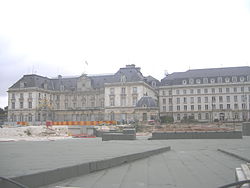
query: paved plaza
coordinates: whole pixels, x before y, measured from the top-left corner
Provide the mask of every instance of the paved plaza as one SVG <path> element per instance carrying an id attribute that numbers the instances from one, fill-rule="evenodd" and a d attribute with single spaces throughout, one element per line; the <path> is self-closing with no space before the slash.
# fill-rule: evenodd
<path id="1" fill-rule="evenodd" d="M 44 171 L 62 167 L 70 166 L 87 162 L 106 159 L 159 148 L 166 146 L 171 146 L 171 151 L 169 151 L 136 161 L 75 178 L 71 178 L 46 187 L 58 187 L 62 186 L 69 187 L 82 187 L 86 188 L 105 187 L 153 187 L 216 187 L 235 181 L 235 168 L 246 162 L 237 158 L 218 151 L 220 149 L 243 156 L 250 159 L 250 137 L 244 137 L 243 139 L 197 140 L 147 140 L 147 137 L 140 137 L 135 141 L 112 141 L 102 142 L 100 138 L 90 139 L 75 139 L 58 141 L 36 142 L 4 142 L 0 143 L 0 176 L 12 177 Z"/>

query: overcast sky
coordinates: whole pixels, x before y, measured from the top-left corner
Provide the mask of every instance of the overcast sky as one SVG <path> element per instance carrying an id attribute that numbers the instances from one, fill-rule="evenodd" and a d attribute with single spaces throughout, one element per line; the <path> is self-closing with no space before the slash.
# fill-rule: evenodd
<path id="1" fill-rule="evenodd" d="M 64 76 L 79 75 L 84 72 L 89 74 L 112 73 L 116 72 L 119 68 L 132 63 L 142 68 L 142 73 L 146 76 L 150 74 L 158 79 L 163 79 L 165 70 L 169 73 L 183 71 L 190 69 L 239 66 L 250 66 L 250 0 L 209 0 L 205 1 L 199 0 L 140 0 L 126 0 L 122 1 L 116 0 L 78 0 L 43 0 L 39 1 L 33 0 L 15 0 L 0 0 L 0 107 L 7 106 L 7 91 L 10 86 L 24 75 L 34 73 L 49 77 L 55 77 L 59 74 Z M 88 66 L 83 62 L 88 61 Z"/>

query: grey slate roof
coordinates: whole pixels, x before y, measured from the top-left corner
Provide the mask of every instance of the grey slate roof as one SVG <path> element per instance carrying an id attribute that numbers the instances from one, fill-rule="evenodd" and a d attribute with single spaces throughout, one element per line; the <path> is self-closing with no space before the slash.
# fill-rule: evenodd
<path id="1" fill-rule="evenodd" d="M 109 75 L 103 75 L 87 76 L 91 81 L 91 85 L 93 89 L 104 88 L 104 84 L 107 83 L 112 83 L 121 82 L 121 78 L 123 75 L 126 79 L 126 83 L 127 82 L 143 81 L 151 85 L 150 83 L 154 80 L 159 84 L 159 81 L 150 76 L 148 77 L 144 77 L 140 71 L 140 68 L 136 67 L 134 66 L 136 65 L 128 65 L 124 68 L 120 68 L 115 74 Z M 33 87 L 44 88 L 44 84 L 46 83 L 47 85 L 47 89 L 50 90 L 60 90 L 60 86 L 62 85 L 64 86 L 64 90 L 76 90 L 77 86 L 77 81 L 80 77 L 81 76 L 68 78 L 61 77 L 63 78 L 54 78 L 52 79 L 45 77 L 33 74 L 29 75 L 25 75 L 18 81 L 13 85 L 9 88 L 11 89 L 16 88 L 20 88 L 20 84 L 21 82 L 25 83 L 25 87 Z"/>
<path id="2" fill-rule="evenodd" d="M 201 79 L 201 84 L 203 80 L 203 78 L 215 78 L 216 83 L 217 82 L 217 78 L 222 76 L 223 80 L 225 77 L 230 77 L 230 80 L 232 76 L 240 77 L 239 76 L 247 77 L 246 76 L 250 75 L 250 67 L 246 66 L 242 66 L 244 67 L 232 67 L 220 68 L 200 69 L 189 70 L 185 72 L 175 72 L 166 76 L 166 77 L 161 80 L 161 84 L 164 85 L 170 85 L 181 84 L 183 79 L 187 79 L 187 80 L 191 78 L 196 79 Z"/>
<path id="3" fill-rule="evenodd" d="M 157 107 L 156 101 L 151 97 L 147 96 L 144 96 L 137 102 L 136 107 L 146 107 L 148 108 Z"/>

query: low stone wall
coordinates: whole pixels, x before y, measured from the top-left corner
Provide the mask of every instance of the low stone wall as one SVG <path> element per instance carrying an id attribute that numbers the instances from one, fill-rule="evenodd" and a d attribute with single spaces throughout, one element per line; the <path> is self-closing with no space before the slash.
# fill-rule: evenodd
<path id="1" fill-rule="evenodd" d="M 250 136 L 250 122 L 243 122 L 242 124 L 242 128 L 243 136 Z"/>
<path id="2" fill-rule="evenodd" d="M 102 141 L 117 140 L 134 140 L 136 139 L 136 135 L 134 134 L 130 134 L 114 133 L 104 133 L 102 136 Z"/>
<path id="3" fill-rule="evenodd" d="M 212 131 L 210 132 L 153 132 L 152 134 L 152 138 L 149 138 L 153 140 L 170 139 L 242 139 L 242 132 L 240 131 L 216 131 L 212 132 Z"/>

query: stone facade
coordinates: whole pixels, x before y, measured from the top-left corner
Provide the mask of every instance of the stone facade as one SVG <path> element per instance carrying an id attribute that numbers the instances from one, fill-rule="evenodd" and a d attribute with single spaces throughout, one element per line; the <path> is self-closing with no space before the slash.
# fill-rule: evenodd
<path id="1" fill-rule="evenodd" d="M 39 123 L 50 120 L 55 121 L 95 121 L 114 120 L 122 122 L 126 122 L 135 121 L 137 116 L 135 110 L 137 102 L 140 99 L 144 96 L 152 97 L 157 102 L 157 88 L 159 85 L 159 81 L 150 76 L 146 77 L 143 76 L 139 68 L 134 65 L 128 65 L 124 68 L 120 68 L 116 74 L 95 76 L 82 75 L 78 77 L 68 78 L 64 78 L 60 75 L 57 79 L 52 79 L 36 75 L 25 75 L 8 90 L 9 100 L 8 122 L 13 122 L 22 121 L 35 123 Z"/>
<path id="2" fill-rule="evenodd" d="M 56 78 L 49 78 L 37 75 L 25 75 L 12 86 L 8 90 L 8 122 L 25 121 L 35 123 L 48 120 L 57 121 L 90 121 L 113 120 L 121 122 L 132 122 L 137 121 L 146 122 L 150 120 L 157 120 L 161 117 L 168 117 L 173 118 L 175 122 L 179 122 L 189 120 L 193 120 L 203 122 L 226 121 L 242 121 L 249 120 L 250 116 L 250 67 L 240 67 L 191 70 L 184 72 L 173 73 L 168 75 L 160 81 L 150 76 L 145 77 L 141 72 L 140 68 L 133 65 L 129 65 L 119 69 L 116 73 L 109 75 L 90 76 L 84 74 L 78 77 L 66 78 L 59 76 Z"/>
<path id="3" fill-rule="evenodd" d="M 159 104 L 161 116 L 168 116 L 173 117 L 175 122 L 178 122 L 188 120 L 192 121 L 193 120 L 204 122 L 225 121 L 229 122 L 249 120 L 250 116 L 250 67 L 233 67 L 231 68 L 222 68 L 210 69 L 190 70 L 185 72 L 175 73 L 168 75 L 161 81 L 161 85 L 159 88 Z"/>

